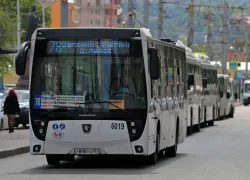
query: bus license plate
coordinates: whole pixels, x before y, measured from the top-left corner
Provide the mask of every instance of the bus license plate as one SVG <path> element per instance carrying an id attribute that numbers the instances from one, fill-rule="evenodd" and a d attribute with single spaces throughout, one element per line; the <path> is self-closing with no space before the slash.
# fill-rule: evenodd
<path id="1" fill-rule="evenodd" d="M 94 148 L 92 149 L 88 148 L 90 149 L 78 148 L 80 149 L 75 149 L 74 152 L 74 154 L 79 155 L 95 155 L 100 154 L 100 149 Z"/>

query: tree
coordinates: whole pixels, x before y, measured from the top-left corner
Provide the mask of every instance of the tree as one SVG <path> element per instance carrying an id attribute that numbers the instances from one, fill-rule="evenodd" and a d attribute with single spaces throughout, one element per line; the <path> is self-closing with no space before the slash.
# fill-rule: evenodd
<path id="1" fill-rule="evenodd" d="M 32 6 L 35 6 L 39 21 L 38 26 L 39 27 L 43 26 L 42 25 L 42 9 L 41 4 L 37 3 L 36 0 L 24 0 L 20 0 L 20 9 L 21 21 L 21 25 L 22 35 L 21 42 L 25 41 L 26 37 L 27 22 L 28 14 Z M 15 26 L 16 28 L 17 8 L 16 0 L 0 0 L 0 5 L 4 7 L 5 7 L 6 11 L 5 12 L 9 14 L 13 19 L 15 22 Z M 46 26 L 49 26 L 50 24 L 50 10 L 48 5 L 47 8 L 45 10 L 45 16 Z M 40 0 L 37 0 L 38 1 Z"/>
<path id="2" fill-rule="evenodd" d="M 0 47 L 5 48 L 11 48 L 13 47 L 13 43 L 15 39 L 15 34 L 13 33 L 15 28 L 15 22 L 10 14 L 9 14 L 5 12 L 5 8 L 0 6 Z M 0 55 L 0 73 L 3 75 L 7 74 L 8 72 L 9 65 L 13 65 L 13 56 L 7 55 Z"/>
<path id="3" fill-rule="evenodd" d="M 17 22 L 17 4 L 16 0 L 0 0 L 0 47 L 5 48 L 14 48 L 16 47 L 16 43 L 17 33 L 16 34 L 17 25 L 16 20 Z M 20 5 L 21 25 L 21 42 L 25 41 L 26 37 L 27 21 L 28 14 L 30 9 L 32 5 L 35 5 L 38 13 L 37 14 L 40 20 L 42 16 L 41 5 L 36 2 L 35 0 L 20 0 Z M 0 71 L 3 75 L 8 73 L 8 69 L 9 65 L 13 65 L 13 61 L 14 57 L 13 55 L 1 55 L 0 58 Z M 46 8 L 45 13 L 46 24 L 49 25 L 50 23 L 50 15 L 49 8 Z M 38 26 L 41 27 L 41 21 L 39 21 L 39 22 Z"/>

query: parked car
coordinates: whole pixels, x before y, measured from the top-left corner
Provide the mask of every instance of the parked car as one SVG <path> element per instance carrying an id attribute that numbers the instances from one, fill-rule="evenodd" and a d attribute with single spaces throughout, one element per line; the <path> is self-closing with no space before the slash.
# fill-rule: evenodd
<path id="1" fill-rule="evenodd" d="M 21 124 L 25 127 L 29 124 L 29 118 L 28 114 L 29 110 L 29 91 L 27 90 L 15 90 L 16 94 L 17 94 L 18 98 L 19 105 L 21 109 L 20 113 L 16 115 L 14 127 L 18 127 L 20 123 Z M 4 102 L 8 93 L 8 91 L 6 91 L 2 96 L 0 100 L 0 104 L 1 110 L 0 116 L 1 120 L 0 125 L 0 130 L 7 129 L 8 129 L 8 119 L 6 115 L 3 115 L 3 110 Z"/>

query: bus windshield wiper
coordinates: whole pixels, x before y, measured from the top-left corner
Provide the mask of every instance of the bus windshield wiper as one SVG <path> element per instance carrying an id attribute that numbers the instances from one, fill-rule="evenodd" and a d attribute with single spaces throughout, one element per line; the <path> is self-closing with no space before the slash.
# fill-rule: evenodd
<path id="1" fill-rule="evenodd" d="M 93 104 L 97 103 L 98 104 L 106 104 L 104 103 L 110 104 L 120 110 L 124 112 L 128 113 L 132 115 L 132 113 L 121 108 L 113 103 L 109 101 L 100 101 L 96 100 L 98 101 L 88 101 L 80 104 Z"/>

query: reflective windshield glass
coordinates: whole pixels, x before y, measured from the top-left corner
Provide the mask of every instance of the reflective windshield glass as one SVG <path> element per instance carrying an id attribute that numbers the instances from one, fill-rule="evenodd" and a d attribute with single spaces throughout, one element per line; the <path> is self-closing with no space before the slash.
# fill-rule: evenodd
<path id="1" fill-rule="evenodd" d="M 18 99 L 19 103 L 21 101 L 28 102 L 29 100 L 29 93 L 27 92 L 17 92 Z"/>
<path id="2" fill-rule="evenodd" d="M 250 84 L 245 84 L 245 93 L 250 93 Z"/>
<path id="3" fill-rule="evenodd" d="M 142 109 L 146 108 L 146 88 L 144 66 L 142 55 L 141 41 L 117 41 L 101 40 L 95 41 L 91 40 L 94 44 L 91 49 L 90 47 L 79 49 L 80 46 L 91 45 L 80 42 L 78 47 L 77 42 L 74 47 L 71 42 L 64 41 L 53 45 L 53 42 L 41 41 L 37 41 L 36 45 L 37 53 L 34 58 L 31 90 L 34 95 L 31 100 L 33 109 L 52 109 L 60 107 L 76 107 L 80 105 L 84 108 L 93 109 L 98 109 L 102 111 L 108 111 L 115 107 L 105 102 L 110 102 L 122 109 Z M 84 104 L 88 101 L 102 101 L 102 103 L 96 103 Z M 99 44 L 101 48 L 97 48 L 95 43 Z M 106 46 L 112 45 L 112 48 Z"/>
<path id="4" fill-rule="evenodd" d="M 21 101 L 28 102 L 29 100 L 29 92 L 23 91 L 15 91 L 18 97 L 18 101 L 20 102 Z M 5 91 L 3 95 L 2 94 L 1 99 L 5 100 L 7 96 L 8 92 L 9 91 Z"/>

